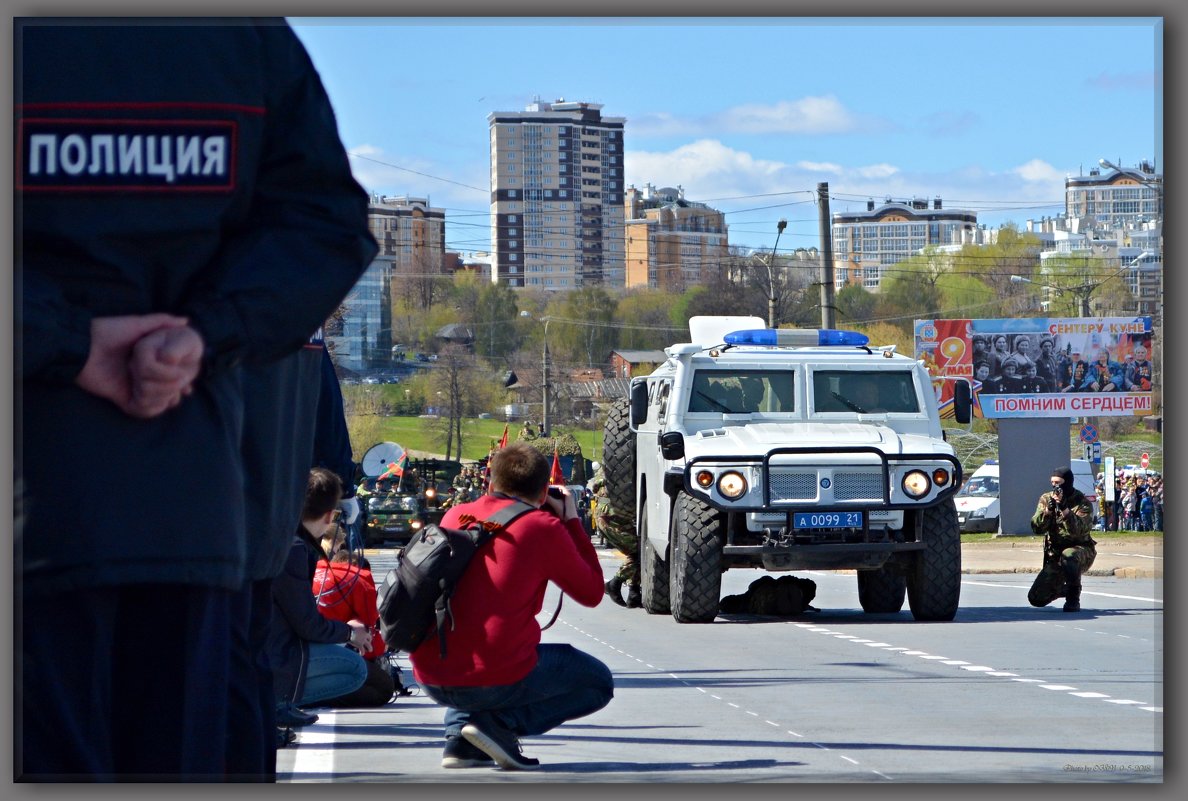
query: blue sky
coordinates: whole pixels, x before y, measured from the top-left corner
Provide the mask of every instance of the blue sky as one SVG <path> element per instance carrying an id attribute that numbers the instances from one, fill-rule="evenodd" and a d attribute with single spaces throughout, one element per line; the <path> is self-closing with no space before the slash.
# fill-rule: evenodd
<path id="1" fill-rule="evenodd" d="M 1158 18 L 622 18 L 316 18 L 288 18 L 323 76 L 356 176 L 368 191 L 428 198 L 447 213 L 447 248 L 466 252 L 489 250 L 489 113 L 521 110 L 534 99 L 601 102 L 604 116 L 625 117 L 626 184 L 684 187 L 686 197 L 726 211 L 731 244 L 771 249 L 778 218 L 789 220 L 779 251 L 820 245 L 815 192 L 818 182 L 829 182 L 831 213 L 862 210 L 868 200 L 942 197 L 945 208 L 973 210 L 990 227 L 1061 213 L 1064 177 L 1087 173 L 1102 157 L 1127 167 L 1151 159 L 1163 171 L 1163 26 Z"/>

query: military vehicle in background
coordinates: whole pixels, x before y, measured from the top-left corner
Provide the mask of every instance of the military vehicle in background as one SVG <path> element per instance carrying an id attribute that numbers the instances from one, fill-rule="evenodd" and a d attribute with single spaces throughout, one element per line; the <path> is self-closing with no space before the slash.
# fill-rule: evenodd
<path id="1" fill-rule="evenodd" d="M 915 620 L 952 620 L 958 608 L 961 583 L 960 531 L 952 497 L 962 485 L 961 465 L 943 435 L 932 381 L 922 363 L 894 352 L 894 346 L 870 348 L 862 333 L 828 330 L 765 329 L 763 319 L 752 317 L 692 317 L 689 342 L 666 347 L 667 360 L 650 375 L 632 378 L 629 395 L 613 404 L 604 428 L 603 462 L 611 503 L 633 514 L 641 545 L 642 604 L 650 614 L 671 613 L 679 623 L 711 622 L 718 615 L 722 572 L 739 567 L 771 571 L 855 569 L 861 606 L 869 613 L 898 612 L 906 597 Z M 969 384 L 958 380 L 955 405 L 957 422 L 969 422 Z"/>

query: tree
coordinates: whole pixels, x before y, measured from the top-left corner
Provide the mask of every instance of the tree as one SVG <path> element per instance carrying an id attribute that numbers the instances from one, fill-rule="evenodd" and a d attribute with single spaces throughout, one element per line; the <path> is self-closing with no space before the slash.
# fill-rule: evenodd
<path id="1" fill-rule="evenodd" d="M 683 331 L 687 331 L 687 325 L 676 326 L 670 316 L 671 310 L 680 296 L 657 290 L 646 289 L 628 292 L 619 302 L 614 316 L 620 327 L 618 348 L 643 350 L 660 349 L 672 343 Z"/>
<path id="2" fill-rule="evenodd" d="M 1030 290 L 1037 289 L 1048 297 L 1047 316 L 1098 316 L 1101 308 L 1133 308 L 1133 297 L 1125 281 L 1118 260 L 1090 256 L 1057 256 L 1045 261 L 1043 272 L 1031 279 L 1039 286 L 1023 288 Z"/>
<path id="3" fill-rule="evenodd" d="M 857 325 L 873 318 L 878 298 L 859 284 L 848 284 L 835 293 L 836 318 L 839 325 L 850 326 Z"/>
<path id="4" fill-rule="evenodd" d="M 947 260 L 931 251 L 921 255 L 914 255 L 896 264 L 884 274 L 879 293 L 883 302 L 897 310 L 899 316 L 910 321 L 911 316 L 927 319 L 939 316 L 942 294 L 937 284 L 948 267 Z"/>
<path id="5" fill-rule="evenodd" d="M 1026 299 L 1010 281 L 1011 275 L 1031 276 L 1039 263 L 1039 254 L 1043 247 L 1037 235 L 1019 231 L 1015 224 L 1008 224 L 999 229 L 996 243 L 987 245 L 967 245 L 952 258 L 952 274 L 967 275 L 977 279 L 990 290 L 977 314 L 967 315 L 971 317 L 1022 317 L 1029 309 Z"/>
<path id="6" fill-rule="evenodd" d="M 915 353 L 914 334 L 905 332 L 902 327 L 886 322 L 876 322 L 872 324 L 852 326 L 853 330 L 866 334 L 869 338 L 871 347 L 876 347 L 890 345 L 896 345 L 896 352 L 911 357 Z"/>
<path id="7" fill-rule="evenodd" d="M 570 293 L 563 303 L 562 319 L 553 323 L 550 329 L 550 347 L 557 343 L 569 356 L 571 361 L 587 366 L 599 366 L 607 363 L 610 352 L 616 348 L 618 343 L 618 332 L 614 320 L 617 302 L 601 285 L 583 287 Z"/>
<path id="8" fill-rule="evenodd" d="M 519 309 L 514 290 L 504 283 L 488 283 L 479 289 L 473 309 L 472 322 L 475 332 L 475 353 L 489 360 L 503 358 L 519 347 L 522 341 L 519 323 Z"/>
<path id="9" fill-rule="evenodd" d="M 440 354 L 431 383 L 436 398 L 439 417 L 436 428 L 445 441 L 445 458 L 449 460 L 454 452 L 460 460 L 462 455 L 463 443 L 461 422 L 464 414 L 465 387 L 474 368 L 472 356 L 458 345 L 447 345 Z M 458 446 L 454 451 L 455 440 Z"/>

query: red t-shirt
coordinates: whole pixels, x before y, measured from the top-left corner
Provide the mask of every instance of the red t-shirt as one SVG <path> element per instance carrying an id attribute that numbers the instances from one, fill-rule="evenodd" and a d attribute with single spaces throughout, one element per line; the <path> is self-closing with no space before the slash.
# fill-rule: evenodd
<path id="1" fill-rule="evenodd" d="M 442 661 L 436 634 L 431 634 L 410 656 L 417 682 L 441 686 L 493 686 L 519 682 L 535 667 L 541 631 L 536 615 L 541 611 L 548 582 L 552 582 L 570 598 L 587 607 L 597 606 L 604 594 L 602 571 L 594 548 L 579 519 L 564 523 L 549 511 L 536 510 L 526 513 L 484 545 L 475 555 L 458 584 L 451 603 L 456 625 L 447 635 L 448 657 Z M 448 509 L 441 527 L 457 527 L 462 512 L 484 520 L 511 501 L 487 494 L 478 500 Z"/>

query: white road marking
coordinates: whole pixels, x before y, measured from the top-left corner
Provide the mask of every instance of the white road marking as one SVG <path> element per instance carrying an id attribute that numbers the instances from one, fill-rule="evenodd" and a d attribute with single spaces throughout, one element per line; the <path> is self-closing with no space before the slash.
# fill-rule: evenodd
<path id="1" fill-rule="evenodd" d="M 1162 598 L 1126 595 L 1096 591 L 1090 591 L 1082 589 L 1082 598 L 1089 596 L 1136 601 L 1142 601 L 1159 604 L 1165 603 Z M 1030 589 L 1030 585 L 1015 585 L 973 580 L 963 580 L 961 584 L 966 585 L 1001 588 L 1006 589 Z"/>
<path id="2" fill-rule="evenodd" d="M 983 673 L 988 676 L 1009 678 L 1016 682 L 1037 684 L 1043 689 L 1068 692 L 1071 696 L 1093 699 L 1100 699 L 1112 703 L 1137 705 L 1145 702 L 1113 700 L 1107 694 L 1089 691 L 1077 691 L 1076 687 L 1058 684 L 1045 684 L 1044 680 L 1019 677 L 1014 673 L 1006 671 L 999 671 L 989 666 L 973 665 L 966 661 L 951 659 L 921 651 L 889 646 L 890 644 L 855 638 L 848 641 L 852 643 L 868 645 L 872 647 L 881 647 L 904 656 L 915 656 L 927 660 L 941 660 L 942 664 L 958 667 L 964 670 Z M 803 625 L 799 626 L 811 632 L 837 636 L 837 632 L 824 627 Z M 1140 706 L 1145 711 L 1162 712 L 1162 707 Z M 1073 627 L 1074 629 L 1097 633 L 1090 630 Z"/>
<path id="3" fill-rule="evenodd" d="M 327 709 L 319 712 L 318 722 L 298 730 L 298 741 L 287 747 L 296 749 L 292 771 L 288 779 L 295 775 L 318 775 L 325 774 L 332 777 L 334 748 L 318 748 L 319 745 L 333 744 L 335 740 L 336 711 Z"/>

